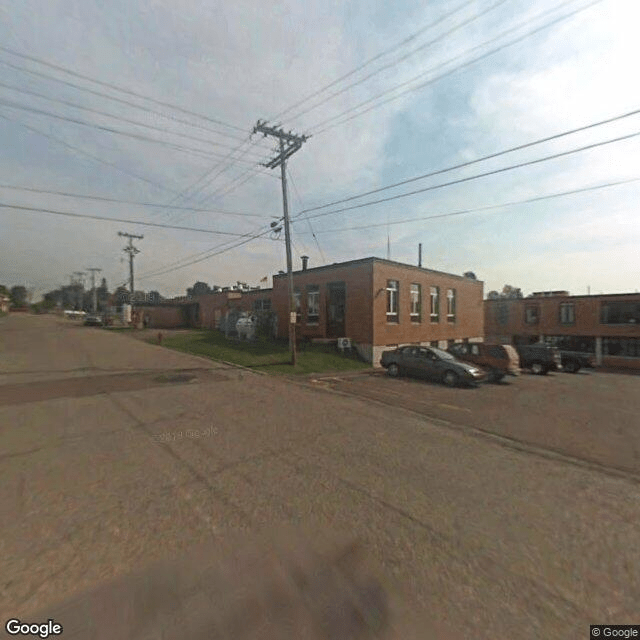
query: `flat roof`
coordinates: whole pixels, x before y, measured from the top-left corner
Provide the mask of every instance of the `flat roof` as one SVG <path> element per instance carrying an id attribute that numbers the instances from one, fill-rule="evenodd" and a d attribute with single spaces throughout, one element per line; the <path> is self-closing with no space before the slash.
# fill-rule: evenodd
<path id="1" fill-rule="evenodd" d="M 484 284 L 483 280 L 468 278 L 464 276 L 436 270 L 405 263 L 394 261 L 372 256 L 370 257 L 315 267 L 310 267 L 305 270 L 302 269 L 293 271 L 293 275 L 310 272 L 315 272 L 359 265 L 362 264 L 376 262 L 393 266 L 411 269 L 417 271 L 436 274 L 456 278 L 467 281 L 473 281 Z M 286 277 L 286 273 L 274 274 L 272 278 L 277 278 Z"/>
<path id="2" fill-rule="evenodd" d="M 573 299 L 578 298 L 593 298 L 626 297 L 636 297 L 640 298 L 640 293 L 636 292 L 632 293 L 615 293 L 568 295 L 540 296 L 530 296 L 522 298 L 496 298 L 492 299 L 486 298 L 484 302 L 525 302 L 538 301 L 542 299 L 558 298 L 562 298 L 564 299 L 569 298 Z"/>

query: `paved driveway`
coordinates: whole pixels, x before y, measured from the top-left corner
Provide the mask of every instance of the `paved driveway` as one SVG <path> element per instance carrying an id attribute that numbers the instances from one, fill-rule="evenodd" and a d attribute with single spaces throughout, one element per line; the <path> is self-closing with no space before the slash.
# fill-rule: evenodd
<path id="1" fill-rule="evenodd" d="M 458 638 L 580 639 L 587 637 L 589 623 L 636 623 L 640 596 L 640 492 L 636 482 L 558 460 L 467 434 L 419 414 L 367 399 L 343 396 L 317 383 L 318 389 L 221 366 L 102 330 L 71 326 L 52 318 L 25 317 L 0 319 L 0 502 L 2 517 L 0 565 L 0 607 L 5 617 L 23 615 L 60 598 L 200 543 L 220 539 L 226 532 L 253 531 L 279 523 L 295 524 L 317 539 L 341 533 L 361 537 L 372 562 L 380 569 L 396 604 L 398 625 L 412 612 L 421 612 L 456 629 Z M 514 389 L 447 390 L 409 382 L 362 378 L 356 384 L 419 390 L 420 401 L 442 404 L 438 411 L 469 415 L 460 399 L 506 393 Z M 397 632 L 396 638 L 424 638 L 422 627 Z M 517 381 L 516 385 L 550 385 L 552 378 Z"/>

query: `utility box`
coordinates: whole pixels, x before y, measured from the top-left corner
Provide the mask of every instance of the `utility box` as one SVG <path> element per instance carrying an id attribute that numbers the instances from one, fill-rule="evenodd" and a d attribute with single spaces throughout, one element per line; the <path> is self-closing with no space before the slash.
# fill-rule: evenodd
<path id="1" fill-rule="evenodd" d="M 122 322 L 127 325 L 131 323 L 132 315 L 132 306 L 128 304 L 123 304 L 122 307 Z"/>

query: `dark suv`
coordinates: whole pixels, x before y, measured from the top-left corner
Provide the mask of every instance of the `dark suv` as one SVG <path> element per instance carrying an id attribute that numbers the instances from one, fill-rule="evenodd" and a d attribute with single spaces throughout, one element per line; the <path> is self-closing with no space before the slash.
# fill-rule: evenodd
<path id="1" fill-rule="evenodd" d="M 516 345 L 516 349 L 520 358 L 520 364 L 521 368 L 531 370 L 532 373 L 539 375 L 545 375 L 550 371 L 557 371 L 562 369 L 562 363 L 560 351 L 555 347 L 550 346 L 543 344 L 534 344 L 530 345 Z"/>
<path id="2" fill-rule="evenodd" d="M 460 360 L 477 365 L 488 372 L 490 382 L 500 382 L 506 375 L 517 376 L 520 372 L 520 364 L 518 355 L 515 349 L 510 345 L 479 343 L 455 343 L 446 350 Z"/>

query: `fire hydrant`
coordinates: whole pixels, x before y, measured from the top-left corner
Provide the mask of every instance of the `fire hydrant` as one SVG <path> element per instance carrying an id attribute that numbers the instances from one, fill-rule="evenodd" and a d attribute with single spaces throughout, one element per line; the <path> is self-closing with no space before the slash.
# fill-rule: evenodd
<path id="1" fill-rule="evenodd" d="M 157 338 L 158 336 L 158 344 L 161 345 L 162 343 L 162 337 L 163 337 L 161 332 L 159 332 Z"/>

